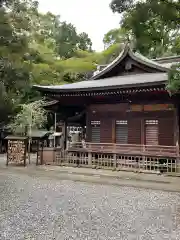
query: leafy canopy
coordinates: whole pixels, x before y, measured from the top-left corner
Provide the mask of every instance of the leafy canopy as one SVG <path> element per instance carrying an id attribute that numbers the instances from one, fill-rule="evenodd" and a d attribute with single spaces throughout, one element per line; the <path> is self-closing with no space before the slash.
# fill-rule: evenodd
<path id="1" fill-rule="evenodd" d="M 122 14 L 122 19 L 120 25 L 128 34 L 135 46 L 135 48 L 143 54 L 151 58 L 172 55 L 172 53 L 178 53 L 179 51 L 178 42 L 179 44 L 180 24 L 180 1 L 174 0 L 147 0 L 143 1 L 129 0 L 111 0 L 110 6 L 113 12 L 117 12 Z"/>
<path id="2" fill-rule="evenodd" d="M 178 64 L 173 65 L 170 71 L 169 70 L 168 78 L 168 82 L 167 87 L 168 91 L 172 94 L 175 94 L 179 92 L 180 90 L 180 63 Z"/>
<path id="3" fill-rule="evenodd" d="M 9 127 L 12 131 L 13 133 L 18 134 L 25 135 L 23 134 L 28 134 L 30 133 L 32 129 L 38 129 L 43 127 L 47 120 L 47 114 L 43 107 L 43 106 L 45 102 L 41 100 L 37 101 L 35 101 L 31 103 L 27 104 L 24 104 L 20 105 L 20 110 L 18 113 L 9 125 Z"/>

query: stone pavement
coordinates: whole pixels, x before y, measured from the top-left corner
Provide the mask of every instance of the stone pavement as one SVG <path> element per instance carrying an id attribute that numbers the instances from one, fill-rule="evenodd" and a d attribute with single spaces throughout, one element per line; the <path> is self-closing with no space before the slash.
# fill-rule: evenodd
<path id="1" fill-rule="evenodd" d="M 85 240 L 150 240 L 180 240 L 180 194 L 156 190 L 135 188 L 131 187 L 99 184 L 62 180 L 53 176 L 48 177 L 49 171 L 39 171 L 44 173 L 43 177 L 29 173 L 25 174 L 24 170 L 19 172 L 13 167 L 9 167 L 6 171 L 4 167 L 0 169 L 0 240 L 7 240 Z M 29 171 L 32 173 L 33 168 Z"/>
<path id="2" fill-rule="evenodd" d="M 125 172 L 116 172 L 103 170 L 50 166 L 35 166 L 34 161 L 28 167 L 19 167 L 10 165 L 6 168 L 5 161 L 5 156 L 0 156 L 0 239 L 3 240 L 76 240 L 121 240 L 180 240 L 180 193 L 175 191 L 180 191 L 179 182 L 179 178 L 146 174 L 141 174 Z"/>

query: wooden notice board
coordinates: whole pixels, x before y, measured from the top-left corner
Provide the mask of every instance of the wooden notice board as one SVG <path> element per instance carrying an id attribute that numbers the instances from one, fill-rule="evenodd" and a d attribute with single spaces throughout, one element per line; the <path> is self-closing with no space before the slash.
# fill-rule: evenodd
<path id="1" fill-rule="evenodd" d="M 7 160 L 6 165 L 8 165 L 9 163 L 24 164 L 22 165 L 26 166 L 26 160 L 27 148 L 28 138 L 24 137 L 8 136 L 6 138 L 8 142 L 7 156 Z"/>

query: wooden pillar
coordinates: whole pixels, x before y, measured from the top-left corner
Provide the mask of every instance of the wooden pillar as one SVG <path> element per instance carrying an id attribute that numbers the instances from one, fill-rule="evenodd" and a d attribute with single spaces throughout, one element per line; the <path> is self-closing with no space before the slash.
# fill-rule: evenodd
<path id="1" fill-rule="evenodd" d="M 90 128 L 89 119 L 88 108 L 86 108 L 86 136 L 85 141 L 90 142 Z"/>
<path id="2" fill-rule="evenodd" d="M 6 166 L 8 166 L 9 160 L 9 140 L 7 140 L 7 153 Z"/>
<path id="3" fill-rule="evenodd" d="M 176 154 L 178 158 L 179 161 L 179 111 L 177 103 L 175 106 L 174 115 L 174 143 L 176 147 Z"/>
<path id="4" fill-rule="evenodd" d="M 88 152 L 88 165 L 91 166 L 92 164 L 92 153 L 90 152 Z"/>
<path id="5" fill-rule="evenodd" d="M 38 165 L 39 164 L 38 159 L 39 161 L 39 141 L 41 140 L 37 140 L 37 150 L 36 161 L 36 165 Z"/>
<path id="6" fill-rule="evenodd" d="M 115 145 L 116 141 L 116 121 L 114 118 L 112 121 L 112 143 L 114 143 Z"/>
<path id="7" fill-rule="evenodd" d="M 44 152 L 43 154 L 44 148 L 42 140 L 41 142 L 41 154 L 40 161 L 40 165 L 43 165 L 44 163 Z"/>
<path id="8" fill-rule="evenodd" d="M 67 120 L 65 120 L 64 123 L 64 150 L 66 150 L 67 144 Z"/>
<path id="9" fill-rule="evenodd" d="M 141 122 L 141 145 L 145 145 L 145 127 L 144 120 L 142 117 Z"/>
<path id="10" fill-rule="evenodd" d="M 145 130 L 145 121 L 143 117 L 141 120 L 141 152 L 144 153 L 145 151 L 145 136 L 146 138 L 145 133 L 146 135 Z M 145 157 L 143 154 L 143 163 L 145 161 Z"/>

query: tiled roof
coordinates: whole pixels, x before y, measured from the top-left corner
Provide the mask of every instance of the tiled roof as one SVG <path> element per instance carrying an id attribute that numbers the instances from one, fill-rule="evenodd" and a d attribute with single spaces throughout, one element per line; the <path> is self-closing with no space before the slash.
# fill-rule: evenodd
<path id="1" fill-rule="evenodd" d="M 79 82 L 70 84 L 61 85 L 41 86 L 34 86 L 37 90 L 44 91 L 49 92 L 47 91 L 54 92 L 63 92 L 84 91 L 89 91 L 105 89 L 124 88 L 134 87 L 143 86 L 153 85 L 166 84 L 164 83 L 168 80 L 168 76 L 167 73 L 144 73 L 142 74 L 118 76 L 105 79 L 101 79 L 94 81 L 95 80 L 83 81 Z"/>

